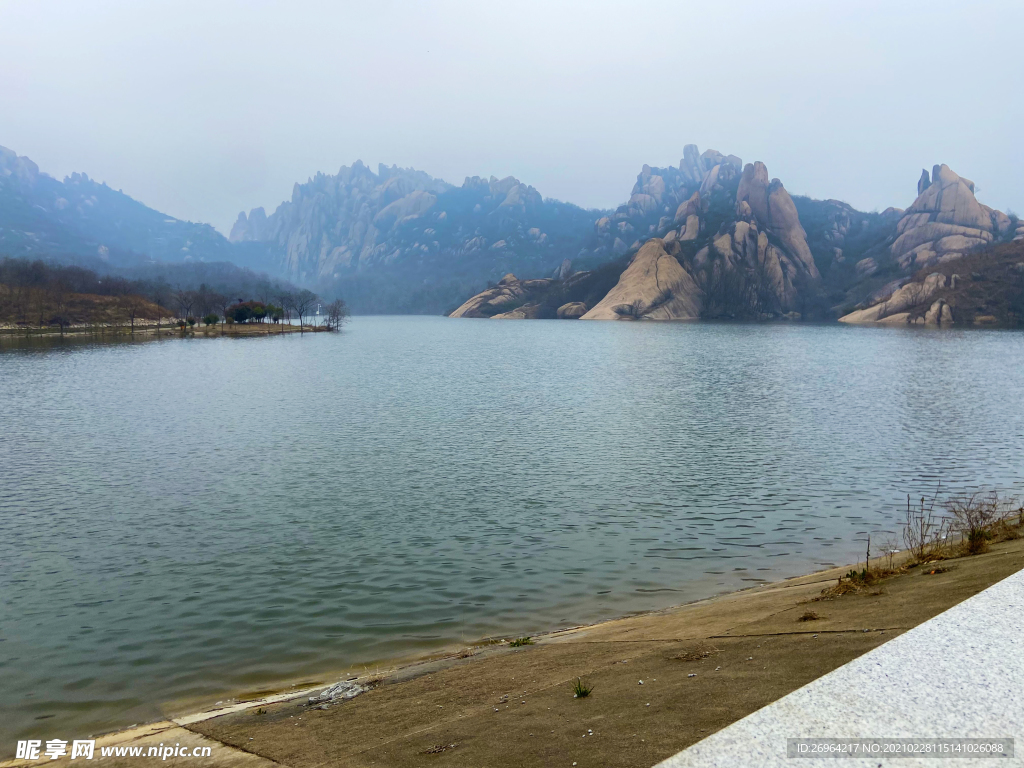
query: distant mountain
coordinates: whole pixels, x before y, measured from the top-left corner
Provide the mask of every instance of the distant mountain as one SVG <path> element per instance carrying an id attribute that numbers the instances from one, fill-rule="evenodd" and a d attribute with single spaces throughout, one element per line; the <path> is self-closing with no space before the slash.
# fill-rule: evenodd
<path id="1" fill-rule="evenodd" d="M 765 165 L 687 144 L 678 167 L 643 166 L 626 202 L 612 211 L 589 210 L 547 198 L 515 177 L 468 177 L 459 187 L 416 170 L 380 165 L 375 173 L 358 161 L 333 175 L 320 174 L 293 188 L 292 196 L 268 216 L 262 207 L 240 214 L 227 239 L 209 225 L 179 221 L 75 172 L 61 182 L 41 172 L 31 160 L 0 147 L 0 255 L 73 261 L 95 269 L 163 264 L 230 262 L 310 287 L 324 295 L 342 294 L 355 312 L 451 313 L 462 316 L 619 318 L 796 317 L 832 319 L 884 303 L 894 313 L 891 296 L 922 272 L 985 246 L 1024 236 L 1017 219 L 978 203 L 973 184 L 942 165 L 921 174 L 917 200 L 908 208 L 866 214 L 840 201 L 791 196 L 779 179 L 771 179 Z"/>
<path id="2" fill-rule="evenodd" d="M 376 174 L 359 161 L 351 166 L 343 166 L 336 175 L 318 174 L 304 184 L 295 184 L 291 200 L 283 203 L 269 217 L 261 207 L 239 215 L 229 237 L 233 243 L 258 242 L 268 244 L 282 264 L 285 277 L 305 283 L 333 287 L 342 293 L 356 312 L 439 312 L 457 305 L 467 293 L 510 271 L 548 275 L 561 268 L 562 263 L 583 253 L 601 258 L 593 223 L 601 213 L 542 197 L 536 189 L 510 176 L 504 179 L 471 177 L 458 187 L 415 170 L 379 165 Z"/>
<path id="3" fill-rule="evenodd" d="M 0 253 L 11 256 L 76 256 L 90 262 L 104 262 L 125 265 L 151 260 L 178 262 L 190 260 L 219 261 L 237 260 L 238 251 L 210 225 L 181 221 L 147 207 L 121 192 L 94 181 L 84 174 L 75 173 L 61 181 L 41 172 L 33 161 L 0 146 Z"/>
<path id="4" fill-rule="evenodd" d="M 598 243 L 590 255 L 620 256 L 593 272 L 576 272 L 553 279 L 527 273 L 524 281 L 509 273 L 496 285 L 464 301 L 452 317 L 627 319 L 767 318 L 776 317 L 834 319 L 855 309 L 865 310 L 842 318 L 849 322 L 875 321 L 937 296 L 938 277 L 926 282 L 923 274 L 991 244 L 1024 237 L 1024 230 L 1014 218 L 976 202 L 973 183 L 938 165 L 918 183 L 919 198 L 906 212 L 892 207 L 880 213 L 863 213 L 840 201 L 791 197 L 779 179 L 770 179 L 764 163 L 743 164 L 737 157 L 687 145 L 679 168 L 643 168 L 628 202 L 595 223 Z M 906 298 L 897 292 L 912 279 L 926 288 L 908 286 Z M 927 306 L 919 310 L 923 322 Z"/>

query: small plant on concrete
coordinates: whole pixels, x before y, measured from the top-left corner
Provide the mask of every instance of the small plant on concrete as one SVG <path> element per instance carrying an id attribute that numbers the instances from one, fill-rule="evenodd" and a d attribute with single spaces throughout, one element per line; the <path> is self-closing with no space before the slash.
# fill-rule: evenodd
<path id="1" fill-rule="evenodd" d="M 880 544 L 881 550 L 884 556 L 888 558 L 887 570 L 892 572 L 893 568 L 894 555 L 899 552 L 899 543 L 894 537 L 890 537 L 883 540 Z"/>
<path id="2" fill-rule="evenodd" d="M 584 698 L 590 695 L 593 689 L 593 687 L 586 683 L 578 676 L 573 685 L 574 698 Z"/>
<path id="3" fill-rule="evenodd" d="M 532 645 L 533 643 L 531 636 L 525 636 L 510 641 L 509 644 L 510 647 L 519 647 L 523 646 Z"/>
<path id="4" fill-rule="evenodd" d="M 920 563 L 935 554 L 946 538 L 943 535 L 945 522 L 941 516 L 935 514 L 935 507 L 941 487 L 938 487 L 930 501 L 926 501 L 926 497 L 921 497 L 919 508 L 915 509 L 911 506 L 911 501 L 908 493 L 906 515 L 903 527 L 903 539 L 914 560 Z"/>

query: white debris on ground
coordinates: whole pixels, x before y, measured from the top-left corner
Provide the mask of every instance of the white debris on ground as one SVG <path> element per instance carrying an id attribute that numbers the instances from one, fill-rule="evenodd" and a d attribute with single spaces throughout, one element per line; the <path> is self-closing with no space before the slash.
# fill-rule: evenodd
<path id="1" fill-rule="evenodd" d="M 318 695 L 309 697 L 309 705 L 326 709 L 330 704 L 353 698 L 368 689 L 352 681 L 340 681 L 320 692 Z"/>

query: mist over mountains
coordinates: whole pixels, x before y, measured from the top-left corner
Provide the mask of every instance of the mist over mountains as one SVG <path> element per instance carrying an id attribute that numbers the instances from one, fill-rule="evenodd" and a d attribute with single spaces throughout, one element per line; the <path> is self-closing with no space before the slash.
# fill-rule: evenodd
<path id="1" fill-rule="evenodd" d="M 340 294 L 359 313 L 443 313 L 460 307 L 461 314 L 491 316 L 533 305 L 545 307 L 519 312 L 523 316 L 557 316 L 556 296 L 539 296 L 551 285 L 575 285 L 575 298 L 602 317 L 620 316 L 625 304 L 641 317 L 780 315 L 835 318 L 898 289 L 920 268 L 1017 235 L 1017 220 L 976 202 L 973 185 L 941 165 L 923 176 L 918 190 L 923 196 L 906 212 L 894 207 L 880 213 L 863 213 L 838 200 L 817 200 L 793 195 L 761 164 L 687 144 L 678 167 L 643 167 L 626 201 L 615 210 L 591 210 L 545 197 L 517 178 L 469 177 L 457 186 L 417 170 L 379 165 L 376 173 L 360 162 L 294 185 L 292 196 L 268 215 L 262 207 L 240 214 L 227 238 L 208 225 L 177 220 L 77 172 L 60 182 L 40 171 L 30 159 L 0 147 L 0 254 L 77 263 L 93 268 L 124 269 L 158 264 L 231 262 L 329 294 Z M 533 295 L 492 296 L 470 311 L 459 305 L 509 274 L 534 282 Z M 673 273 L 670 286 L 658 283 L 659 264 Z"/>

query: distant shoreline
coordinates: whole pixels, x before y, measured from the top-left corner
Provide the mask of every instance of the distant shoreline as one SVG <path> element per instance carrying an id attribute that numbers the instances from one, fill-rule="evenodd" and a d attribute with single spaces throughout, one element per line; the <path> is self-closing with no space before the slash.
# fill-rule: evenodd
<path id="1" fill-rule="evenodd" d="M 62 331 L 54 327 L 18 327 L 6 326 L 0 327 L 0 336 L 11 337 L 51 337 L 92 335 L 97 336 L 113 336 L 130 338 L 134 336 L 190 337 L 238 337 L 279 335 L 292 333 L 321 332 L 329 332 L 334 330 L 325 326 L 312 325 L 272 324 L 261 323 L 253 324 L 227 324 L 221 323 L 211 326 L 196 326 L 184 329 L 170 323 L 136 324 L 133 330 L 130 326 L 118 325 L 88 325 L 67 327 Z"/>

